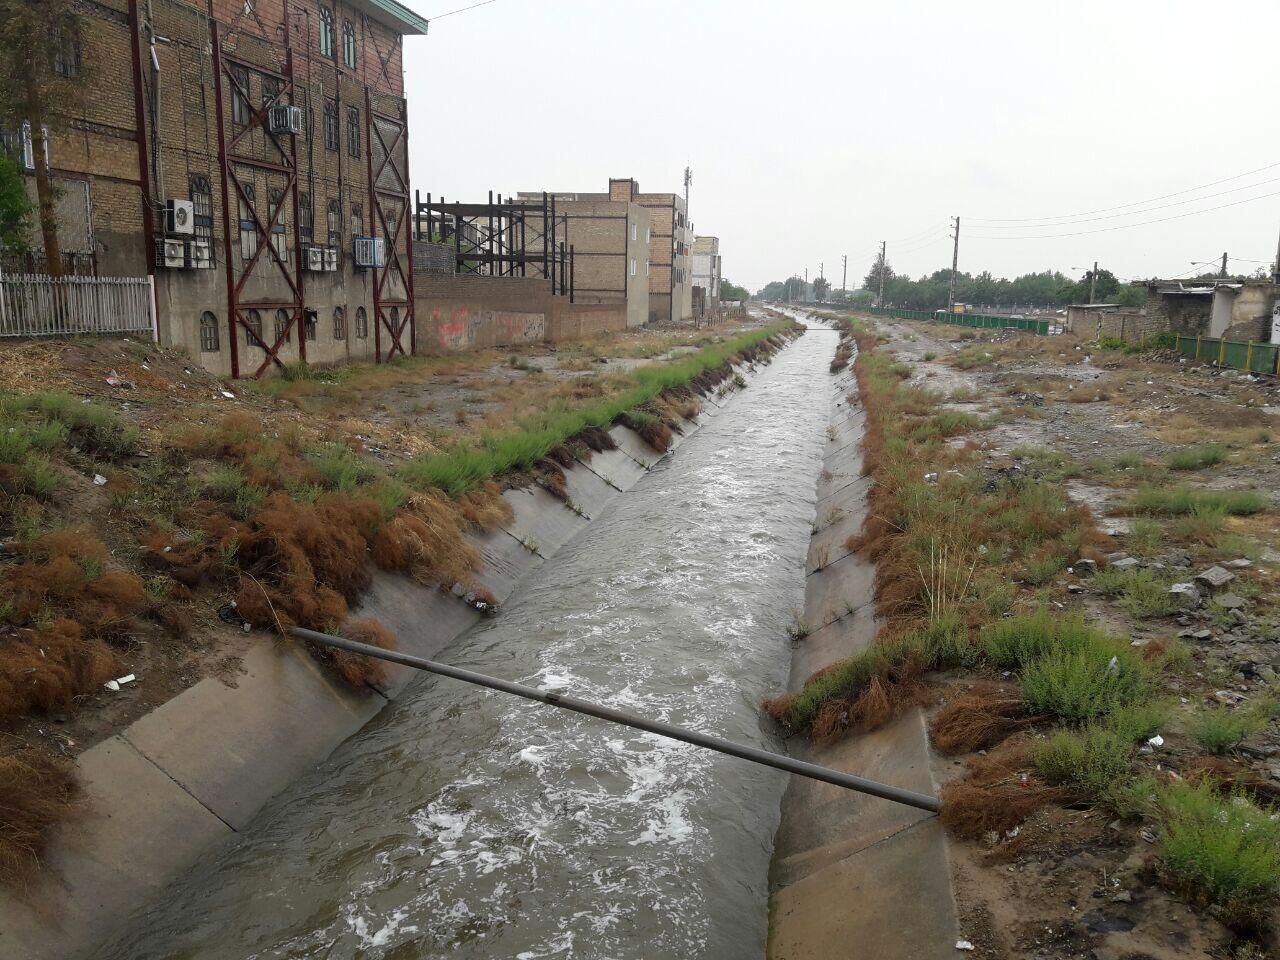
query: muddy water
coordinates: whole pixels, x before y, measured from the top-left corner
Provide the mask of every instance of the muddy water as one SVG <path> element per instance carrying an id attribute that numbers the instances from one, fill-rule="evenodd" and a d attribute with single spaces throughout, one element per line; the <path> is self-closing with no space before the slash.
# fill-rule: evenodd
<path id="1" fill-rule="evenodd" d="M 768 867 L 784 776 L 740 761 L 438 678 L 423 677 L 374 723 L 272 805 L 232 847 L 189 879 L 161 907 L 133 920 L 129 939 L 98 955 L 113 960 L 247 958 L 740 958 L 764 955 Z M 450 662 L 531 684 L 551 687 L 747 743 L 778 748 L 759 720 L 758 701 L 784 685 L 789 658 L 785 629 L 803 598 L 803 566 L 827 416 L 827 367 L 836 342 L 832 331 L 815 328 L 792 345 L 702 428 L 515 593 L 499 617 L 460 637 L 441 657 Z"/>

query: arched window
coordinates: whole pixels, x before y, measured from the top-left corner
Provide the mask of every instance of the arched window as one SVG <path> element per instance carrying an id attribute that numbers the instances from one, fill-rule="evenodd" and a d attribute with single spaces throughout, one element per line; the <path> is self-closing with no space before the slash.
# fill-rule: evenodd
<path id="1" fill-rule="evenodd" d="M 206 311 L 201 314 L 199 325 L 200 346 L 202 352 L 218 352 L 220 348 L 220 341 L 217 317 L 211 311 Z"/>
<path id="2" fill-rule="evenodd" d="M 291 336 L 290 325 L 291 319 L 289 311 L 284 308 L 277 308 L 275 315 L 274 334 L 276 343 L 291 341 Z"/>
<path id="3" fill-rule="evenodd" d="M 259 346 L 259 341 L 263 340 L 263 321 L 260 312 L 256 309 L 250 309 L 245 317 L 245 346 Z"/>
<path id="4" fill-rule="evenodd" d="M 249 261 L 258 250 L 258 232 L 253 216 L 254 208 L 256 204 L 256 193 L 253 184 L 245 184 L 242 189 L 243 193 L 238 202 L 239 210 L 241 253 L 244 260 Z"/>
<path id="5" fill-rule="evenodd" d="M 250 92 L 250 76 L 247 68 L 234 64 L 229 71 L 232 82 L 232 122 L 238 125 L 245 125 L 249 123 L 251 111 L 249 102 Z"/>
<path id="6" fill-rule="evenodd" d="M 364 236 L 364 224 L 362 210 L 362 206 L 358 204 L 353 204 L 351 210 L 351 224 L 352 236 Z"/>
<path id="7" fill-rule="evenodd" d="M 338 107 L 336 99 L 326 99 L 324 110 L 324 136 L 326 149 L 336 153 L 339 149 L 339 130 Z"/>
<path id="8" fill-rule="evenodd" d="M 348 19 L 343 22 L 343 57 L 345 64 L 348 68 L 354 69 L 356 65 L 356 36 L 354 24 Z"/>
<path id="9" fill-rule="evenodd" d="M 272 236 L 271 242 L 281 260 L 287 260 L 287 251 L 286 228 L 287 212 L 284 206 L 284 192 L 282 188 L 270 188 L 269 193 L 269 224 L 274 221 L 274 226 L 270 227 Z"/>
<path id="10" fill-rule="evenodd" d="M 341 246 L 341 205 L 339 200 L 331 198 L 328 202 L 327 215 L 328 245 L 336 248 Z"/>
<path id="11" fill-rule="evenodd" d="M 344 308 L 340 306 L 334 308 L 333 323 L 333 334 L 335 341 L 341 342 L 346 340 L 346 321 Z"/>
<path id="12" fill-rule="evenodd" d="M 306 340 L 310 342 L 316 342 L 318 333 L 318 313 L 313 309 L 308 309 L 304 315 L 304 335 Z"/>
<path id="13" fill-rule="evenodd" d="M 328 7 L 321 7 L 320 14 L 320 34 L 319 39 L 321 55 L 328 57 L 332 57 L 334 53 L 334 41 L 335 37 L 334 24 L 334 15 L 332 9 Z"/>
<path id="14" fill-rule="evenodd" d="M 356 107 L 348 108 L 347 123 L 348 153 L 351 158 L 358 159 L 361 155 L 360 113 Z"/>
<path id="15" fill-rule="evenodd" d="M 355 319 L 355 336 L 359 339 L 366 339 L 369 333 L 367 315 L 365 308 L 361 306 L 357 308 Z"/>
<path id="16" fill-rule="evenodd" d="M 212 194 L 209 179 L 202 175 L 193 175 L 190 179 L 190 198 L 193 204 L 194 216 L 194 228 L 196 236 L 206 241 L 212 240 L 213 218 Z"/>
<path id="17" fill-rule="evenodd" d="M 313 239 L 313 209 L 310 193 L 299 193 L 299 227 L 302 239 L 309 242 Z"/>
<path id="18" fill-rule="evenodd" d="M 398 306 L 392 306 L 389 313 L 390 325 L 392 330 L 398 330 L 399 328 L 400 312 Z"/>

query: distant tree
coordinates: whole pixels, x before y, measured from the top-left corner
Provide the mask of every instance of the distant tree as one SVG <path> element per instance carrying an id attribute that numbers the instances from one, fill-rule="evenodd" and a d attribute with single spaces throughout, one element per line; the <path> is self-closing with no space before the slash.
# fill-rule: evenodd
<path id="1" fill-rule="evenodd" d="M 883 272 L 887 292 L 889 282 L 896 277 L 890 264 L 885 260 L 881 254 L 878 254 L 868 274 L 864 277 L 863 288 L 875 294 L 879 291 L 880 277 Z"/>
<path id="2" fill-rule="evenodd" d="M 1145 305 L 1147 293 L 1145 286 L 1140 284 L 1127 284 L 1120 287 L 1113 299 L 1118 304 L 1129 307 L 1141 307 Z"/>
<path id="3" fill-rule="evenodd" d="M 53 276 L 62 276 L 62 259 L 57 235 L 55 186 L 49 173 L 47 133 L 63 128 L 76 111 L 86 85 L 81 55 L 81 24 L 77 0 L 0 0 L 0 122 L 10 127 L 29 128 L 37 193 L 37 208 L 47 268 Z"/>
<path id="4" fill-rule="evenodd" d="M 745 288 L 736 285 L 727 280 L 722 279 L 721 284 L 721 301 L 732 301 L 745 300 L 750 297 L 749 291 Z"/>
<path id="5" fill-rule="evenodd" d="M 830 282 L 823 277 L 820 276 L 813 281 L 814 293 L 816 299 L 820 301 L 826 300 L 830 287 Z"/>
<path id="6" fill-rule="evenodd" d="M 30 216 L 32 209 L 26 187 L 26 179 L 18 164 L 0 152 L 0 248 L 17 252 L 27 252 L 30 248 Z"/>
<path id="7" fill-rule="evenodd" d="M 783 281 L 773 281 L 768 284 L 757 293 L 758 297 L 763 300 L 778 301 L 786 299 L 787 293 L 787 283 Z"/>

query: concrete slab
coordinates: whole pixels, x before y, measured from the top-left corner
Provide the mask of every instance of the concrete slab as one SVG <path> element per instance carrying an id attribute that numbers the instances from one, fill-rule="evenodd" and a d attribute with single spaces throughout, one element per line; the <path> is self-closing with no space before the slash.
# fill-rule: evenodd
<path id="1" fill-rule="evenodd" d="M 621 426 L 615 426 L 608 432 L 620 450 L 645 467 L 651 468 L 666 454 L 656 450 L 650 446 L 636 433 L 628 428 Z"/>
<path id="2" fill-rule="evenodd" d="M 486 534 L 470 534 L 467 538 L 481 553 L 481 568 L 473 575 L 476 584 L 491 592 L 499 604 L 509 597 L 522 578 L 545 561 L 516 538 L 504 530 L 500 529 Z"/>
<path id="3" fill-rule="evenodd" d="M 835 496 L 815 520 L 820 529 L 811 537 L 806 563 L 806 576 L 841 560 L 849 554 L 846 544 L 850 537 L 862 531 L 865 513 L 865 504 L 859 500 L 852 504 L 850 509 L 835 505 L 839 498 Z"/>
<path id="4" fill-rule="evenodd" d="M 589 464 L 591 470 L 617 489 L 623 491 L 630 489 L 638 480 L 648 472 L 646 467 L 621 450 L 594 453 Z"/>
<path id="5" fill-rule="evenodd" d="M 0 955 L 9 960 L 62 960 L 86 950 L 97 941 L 102 931 L 141 903 L 158 896 L 166 887 L 176 866 L 187 868 L 209 847 L 234 835 L 229 827 L 123 739 L 114 736 L 80 755 L 77 765 L 86 795 L 82 814 L 55 835 L 41 878 L 21 896 L 10 890 L 0 891 Z"/>
<path id="6" fill-rule="evenodd" d="M 561 501 L 541 487 L 531 486 L 515 490 L 504 491 L 503 497 L 511 506 L 514 512 L 514 521 L 504 526 L 505 530 L 544 557 L 549 557 L 588 525 L 590 521 L 572 510 Z"/>
<path id="7" fill-rule="evenodd" d="M 586 462 L 564 471 L 571 509 L 575 507 L 583 513 L 588 520 L 593 519 L 601 513 L 607 504 L 619 495 L 620 491 L 594 472 Z M 593 454 L 592 461 L 597 456 Z"/>
<path id="8" fill-rule="evenodd" d="M 357 693 L 342 688 L 322 674 L 319 665 L 298 645 L 260 636 L 243 658 L 244 672 L 233 687 L 208 677 L 131 725 L 121 736 L 232 828 L 242 829 L 267 800 L 328 755 L 336 744 L 357 731 L 385 705 L 387 699 L 372 691 Z"/>
<path id="9" fill-rule="evenodd" d="M 792 692 L 798 692 L 810 676 L 833 663 L 866 648 L 874 641 L 877 630 L 874 603 L 865 601 L 852 612 L 815 631 L 793 645 L 792 666 L 787 688 Z"/>
<path id="10" fill-rule="evenodd" d="M 806 583 L 805 619 L 811 630 L 816 631 L 866 604 L 872 602 L 874 591 L 874 567 L 861 561 L 858 556 L 848 556 L 808 576 Z"/>
<path id="11" fill-rule="evenodd" d="M 412 655 L 429 658 L 433 657 L 450 642 L 482 619 L 482 615 L 459 598 L 441 588 L 421 584 L 407 577 L 381 573 L 376 574 L 371 588 L 362 599 L 357 616 L 375 618 L 396 635 L 399 650 Z M 396 697 L 419 671 L 388 664 L 387 681 L 378 688 L 388 698 Z"/>
<path id="12" fill-rule="evenodd" d="M 958 927 L 941 824 L 929 819 L 778 891 L 771 899 L 768 956 L 774 960 L 939 960 L 955 957 Z M 908 915 L 903 908 L 907 898 L 912 904 Z"/>

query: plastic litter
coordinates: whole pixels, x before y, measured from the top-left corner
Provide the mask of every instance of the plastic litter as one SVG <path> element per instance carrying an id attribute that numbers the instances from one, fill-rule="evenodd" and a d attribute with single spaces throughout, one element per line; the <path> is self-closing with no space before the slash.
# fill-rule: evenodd
<path id="1" fill-rule="evenodd" d="M 133 674 L 129 674 L 119 678 L 107 681 L 104 685 L 106 689 L 114 692 L 120 690 L 122 686 L 126 685 L 135 681 L 137 677 Z"/>
<path id="2" fill-rule="evenodd" d="M 955 945 L 955 949 L 961 951 L 972 951 L 976 949 L 973 943 L 967 940 L 958 940 Z"/>
<path id="3" fill-rule="evenodd" d="M 97 486 L 105 486 L 108 481 L 106 477 L 100 474 L 95 474 L 93 482 Z"/>

